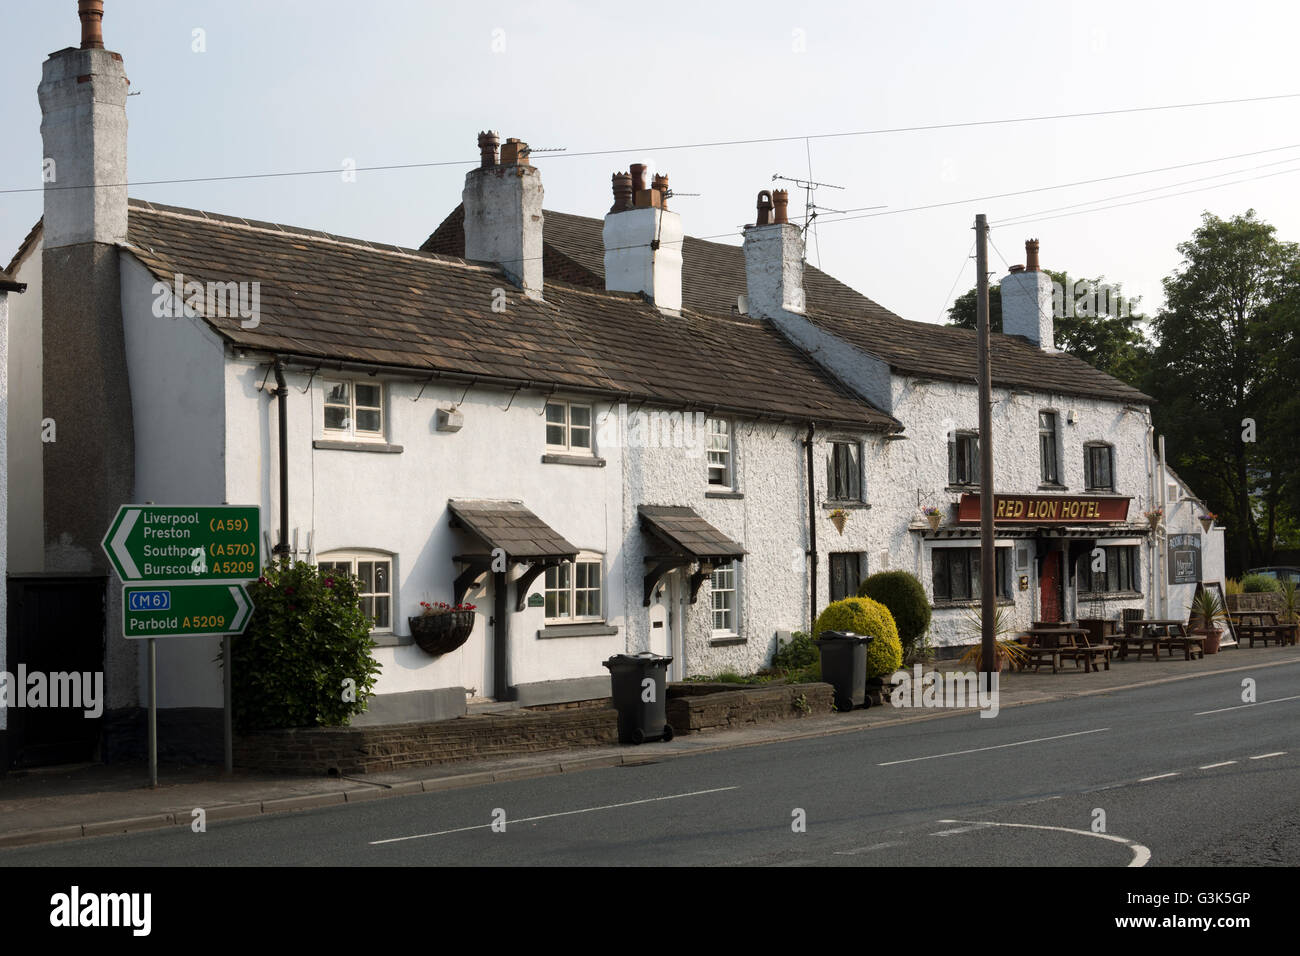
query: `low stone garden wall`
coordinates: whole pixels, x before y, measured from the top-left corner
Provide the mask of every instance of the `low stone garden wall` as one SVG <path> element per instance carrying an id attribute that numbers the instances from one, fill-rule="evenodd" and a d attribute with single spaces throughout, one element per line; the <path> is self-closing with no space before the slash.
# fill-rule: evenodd
<path id="1" fill-rule="evenodd" d="M 761 685 L 718 685 L 684 683 L 669 685 L 666 718 L 676 734 L 681 735 L 723 730 L 832 713 L 832 687 L 824 683 Z M 718 687 L 728 687 L 723 691 L 712 690 Z"/>
<path id="2" fill-rule="evenodd" d="M 1225 596 L 1229 610 L 1235 612 L 1246 612 L 1271 611 L 1277 613 L 1282 613 L 1282 594 L 1274 592 L 1231 594 Z"/>

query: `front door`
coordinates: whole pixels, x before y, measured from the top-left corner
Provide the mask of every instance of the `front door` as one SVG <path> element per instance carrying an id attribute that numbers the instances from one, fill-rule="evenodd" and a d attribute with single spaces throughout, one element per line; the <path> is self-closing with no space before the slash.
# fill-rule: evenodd
<path id="1" fill-rule="evenodd" d="M 1062 553 L 1058 551 L 1049 551 L 1043 558 L 1042 572 L 1040 576 L 1040 619 L 1045 622 L 1060 622 L 1062 618 L 1062 584 L 1061 563 Z"/>

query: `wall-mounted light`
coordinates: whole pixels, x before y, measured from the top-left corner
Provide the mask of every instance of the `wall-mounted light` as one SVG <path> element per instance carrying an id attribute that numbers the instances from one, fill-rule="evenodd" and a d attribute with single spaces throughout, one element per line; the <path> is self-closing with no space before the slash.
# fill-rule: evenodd
<path id="1" fill-rule="evenodd" d="M 1078 420 L 1078 416 L 1075 410 L 1072 409 L 1068 411 L 1066 418 L 1068 424 L 1072 426 L 1076 425 Z"/>

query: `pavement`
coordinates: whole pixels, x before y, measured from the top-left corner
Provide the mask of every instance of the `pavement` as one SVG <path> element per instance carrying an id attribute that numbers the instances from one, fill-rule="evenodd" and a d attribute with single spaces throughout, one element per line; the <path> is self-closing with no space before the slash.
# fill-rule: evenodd
<path id="1" fill-rule="evenodd" d="M 640 746 L 591 747 L 353 777 L 301 777 L 239 771 L 229 775 L 216 768 L 159 766 L 159 788 L 149 788 L 144 764 L 94 764 L 17 772 L 0 777 L 0 849 L 191 825 L 200 808 L 208 822 L 363 802 L 614 766 L 653 763 L 691 755 L 850 733 L 947 717 L 962 711 L 942 708 L 897 708 L 887 703 L 879 707 L 743 729 L 689 736 Z M 1056 676 L 1046 671 L 1002 674 L 999 690 L 1001 710 L 1233 673 L 1262 682 L 1269 668 L 1300 663 L 1300 647 L 1230 648 L 1202 660 L 1114 661 L 1109 671 L 1087 673 L 1070 665 Z M 943 662 L 939 670 L 955 670 L 956 662 Z M 1188 685 L 1187 694 L 1199 693 L 1194 685 Z"/>

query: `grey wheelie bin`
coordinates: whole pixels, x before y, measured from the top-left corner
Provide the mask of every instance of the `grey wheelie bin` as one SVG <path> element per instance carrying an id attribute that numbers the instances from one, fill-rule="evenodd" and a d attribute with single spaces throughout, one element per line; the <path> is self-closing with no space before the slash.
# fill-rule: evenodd
<path id="1" fill-rule="evenodd" d="M 817 643 L 821 658 L 822 679 L 834 687 L 834 703 L 837 711 L 848 711 L 858 706 L 869 707 L 872 703 L 866 692 L 866 646 L 875 638 L 841 631 L 826 631 L 821 634 Z"/>
<path id="2" fill-rule="evenodd" d="M 666 719 L 666 668 L 673 658 L 646 652 L 634 655 L 624 654 L 616 655 L 605 661 L 604 666 L 610 670 L 613 702 L 618 712 L 619 739 L 621 743 L 640 744 L 647 741 L 672 739 L 673 731 Z"/>

